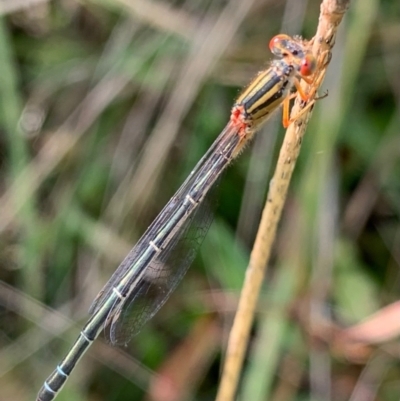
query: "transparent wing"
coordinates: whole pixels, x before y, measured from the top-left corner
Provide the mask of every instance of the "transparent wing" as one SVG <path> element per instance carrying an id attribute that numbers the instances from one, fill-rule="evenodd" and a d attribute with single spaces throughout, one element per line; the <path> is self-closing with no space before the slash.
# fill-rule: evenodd
<path id="1" fill-rule="evenodd" d="M 206 235 L 212 221 L 212 205 L 215 201 L 216 184 L 213 188 L 182 225 L 175 236 L 146 269 L 145 273 L 124 303 L 118 306 L 112 317 L 112 321 L 108 328 L 108 336 L 113 344 L 126 344 L 161 307 L 172 293 L 192 263 Z"/>
<path id="2" fill-rule="evenodd" d="M 233 149 L 237 144 L 239 140 L 237 133 L 237 128 L 228 124 L 207 152 L 199 162 L 177 192 L 171 199 L 135 246 L 116 270 L 100 292 L 90 307 L 89 311 L 92 315 L 99 310 L 105 301 L 110 295 L 113 289 L 121 280 L 129 270 L 133 268 L 145 249 L 162 226 L 172 218 L 176 210 L 176 206 L 180 204 L 191 189 L 198 176 L 207 165 L 212 157 L 219 152 L 223 152 L 227 149 Z"/>

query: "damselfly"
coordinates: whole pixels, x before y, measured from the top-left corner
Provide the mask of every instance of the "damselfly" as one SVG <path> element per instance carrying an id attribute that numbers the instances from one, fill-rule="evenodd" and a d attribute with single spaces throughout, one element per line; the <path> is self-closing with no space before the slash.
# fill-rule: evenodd
<path id="1" fill-rule="evenodd" d="M 297 37 L 293 38 L 282 34 L 274 37 L 270 42 L 270 48 L 276 59 L 272 61 L 268 69 L 259 73 L 256 77 L 237 99 L 232 109 L 230 121 L 179 189 L 117 269 L 96 298 L 90 309 L 91 316 L 69 352 L 45 382 L 38 394 L 37 401 L 49 401 L 55 398 L 81 357 L 103 329 L 107 327 L 109 338 L 113 344 L 126 343 L 160 308 L 186 272 L 207 232 L 212 219 L 206 196 L 218 178 L 225 169 L 240 153 L 249 142 L 256 131 L 280 105 L 283 105 L 283 125 L 288 126 L 291 122 L 289 118 L 289 102 L 292 95 L 292 90 L 296 89 L 304 101 L 309 101 L 311 96 L 304 93 L 300 86 L 301 79 L 312 83 L 312 76 L 316 69 L 316 61 L 309 49 L 309 44 Z"/>

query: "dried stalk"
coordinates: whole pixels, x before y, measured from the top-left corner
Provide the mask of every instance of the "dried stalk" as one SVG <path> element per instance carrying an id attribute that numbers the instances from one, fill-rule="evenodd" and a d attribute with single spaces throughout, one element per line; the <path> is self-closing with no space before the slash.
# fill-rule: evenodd
<path id="1" fill-rule="evenodd" d="M 229 339 L 223 373 L 216 401 L 230 401 L 234 399 L 252 324 L 259 294 L 275 238 L 277 227 L 285 201 L 293 171 L 299 154 L 304 134 L 312 112 L 312 106 L 287 129 L 282 146 L 274 175 L 272 179 L 267 199 L 250 259 L 237 311 Z M 324 79 L 331 56 L 331 51 L 334 45 L 338 26 L 348 8 L 350 0 L 323 0 L 322 3 L 317 32 L 311 43 L 313 52 L 322 66 L 318 71 L 312 88 L 305 89 L 317 92 Z M 292 111 L 292 116 L 297 116 L 305 106 L 301 101 L 297 100 Z"/>

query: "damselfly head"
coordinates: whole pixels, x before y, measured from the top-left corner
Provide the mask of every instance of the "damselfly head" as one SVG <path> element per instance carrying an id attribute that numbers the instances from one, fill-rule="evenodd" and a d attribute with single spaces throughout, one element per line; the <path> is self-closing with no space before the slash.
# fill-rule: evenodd
<path id="1" fill-rule="evenodd" d="M 285 60 L 289 64 L 294 65 L 300 76 L 306 77 L 311 75 L 317 70 L 317 62 L 311 51 L 308 42 L 299 37 L 294 37 L 284 34 L 280 34 L 273 37 L 270 42 L 269 45 L 271 52 L 277 57 Z"/>

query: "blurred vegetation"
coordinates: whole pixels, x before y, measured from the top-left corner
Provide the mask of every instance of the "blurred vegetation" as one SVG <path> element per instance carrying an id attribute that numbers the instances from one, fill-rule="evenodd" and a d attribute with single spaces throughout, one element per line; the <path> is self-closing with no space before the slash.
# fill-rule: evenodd
<path id="1" fill-rule="evenodd" d="M 120 262 L 195 165 L 228 120 L 232 103 L 239 91 L 271 58 L 266 44 L 278 31 L 312 37 L 318 21 L 319 1 L 234 0 L 224 1 L 67 0 L 22 2 L 9 0 L 1 2 L 0 40 L 1 242 L 0 265 L 0 400 L 32 400 L 45 379 L 68 350 L 86 320 L 90 303 Z M 239 391 L 239 400 L 369 400 L 398 401 L 400 396 L 400 271 L 400 74 L 400 3 L 396 0 L 354 0 L 340 31 L 325 84 L 330 96 L 317 103 L 295 174 L 264 288 Z M 59 400 L 212 400 L 215 396 L 227 337 L 281 138 L 280 115 L 276 115 L 251 146 L 222 178 L 214 223 L 191 270 L 163 308 L 123 350 L 109 346 L 101 337 L 88 352 L 59 396 Z M 361 339 L 349 341 L 351 329 L 361 332 Z M 367 318 L 367 328 L 356 325 Z"/>

